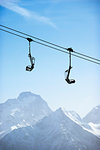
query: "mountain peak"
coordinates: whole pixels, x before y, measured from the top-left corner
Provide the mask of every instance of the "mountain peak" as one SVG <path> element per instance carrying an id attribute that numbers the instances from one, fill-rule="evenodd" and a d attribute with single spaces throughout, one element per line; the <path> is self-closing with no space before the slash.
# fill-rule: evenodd
<path id="1" fill-rule="evenodd" d="M 24 92 L 20 94 L 17 99 L 10 99 L 4 103 L 0 105 L 0 138 L 7 134 L 9 132 L 13 129 L 27 126 L 36 124 L 37 122 L 43 118 L 48 115 L 52 112 L 47 103 L 38 95 L 34 94 L 30 92 Z"/>
<path id="2" fill-rule="evenodd" d="M 67 111 L 65 108 L 61 107 L 56 111 L 60 113 L 61 113 L 72 120 L 73 121 L 77 123 L 81 122 L 82 121 L 80 116 L 74 111 Z"/>
<path id="3" fill-rule="evenodd" d="M 86 122 L 89 123 L 90 122 L 98 124 L 100 124 L 100 118 L 99 120 L 100 116 L 100 105 L 99 105 L 95 107 L 82 119 Z"/>
<path id="4" fill-rule="evenodd" d="M 18 99 L 22 99 L 30 97 L 41 97 L 38 95 L 34 94 L 31 92 L 23 92 L 19 94 Z"/>

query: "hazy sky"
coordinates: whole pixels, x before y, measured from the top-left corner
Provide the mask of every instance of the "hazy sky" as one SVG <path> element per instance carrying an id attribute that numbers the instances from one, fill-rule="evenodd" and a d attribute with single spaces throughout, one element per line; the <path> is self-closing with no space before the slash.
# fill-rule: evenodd
<path id="1" fill-rule="evenodd" d="M 75 78 L 76 83 L 72 85 L 68 85 L 65 81 L 64 76 L 64 72 L 68 67 L 68 55 L 37 44 L 32 42 L 31 44 L 32 54 L 36 60 L 35 69 L 31 72 L 26 72 L 25 67 L 29 64 L 28 51 L 28 41 L 18 37 L 0 31 L 0 67 L 1 71 L 0 76 L 0 104 L 10 98 L 16 98 L 21 92 L 26 91 L 30 91 L 41 96 L 47 102 L 50 107 L 54 110 L 60 107 L 64 107 L 68 110 L 74 110 L 83 116 L 88 112 L 95 106 L 100 104 L 100 66 L 72 56 L 72 65 L 71 78 Z M 100 59 L 100 27 L 100 0 L 32 0 L 0 0 L 0 24 L 2 24 L 16 29 L 32 35 L 63 46 L 69 48 L 67 47 L 71 47 L 78 52 L 86 54 Z"/>

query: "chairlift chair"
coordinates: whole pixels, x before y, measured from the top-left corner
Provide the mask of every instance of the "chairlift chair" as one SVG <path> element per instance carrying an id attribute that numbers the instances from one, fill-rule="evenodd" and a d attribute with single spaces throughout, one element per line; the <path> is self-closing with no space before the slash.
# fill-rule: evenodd
<path id="1" fill-rule="evenodd" d="M 65 72 L 66 76 L 65 81 L 69 84 L 75 83 L 75 80 L 73 79 L 69 79 L 70 72 L 72 68 L 71 65 L 71 52 L 73 52 L 73 49 L 71 48 L 66 49 L 69 51 L 69 70 L 68 68 Z"/>
<path id="2" fill-rule="evenodd" d="M 34 68 L 35 62 L 35 58 L 31 56 L 31 53 L 30 42 L 33 41 L 31 38 L 27 38 L 27 39 L 29 42 L 29 52 L 28 56 L 30 60 L 31 64 L 31 65 L 26 66 L 26 71 L 32 71 Z"/>

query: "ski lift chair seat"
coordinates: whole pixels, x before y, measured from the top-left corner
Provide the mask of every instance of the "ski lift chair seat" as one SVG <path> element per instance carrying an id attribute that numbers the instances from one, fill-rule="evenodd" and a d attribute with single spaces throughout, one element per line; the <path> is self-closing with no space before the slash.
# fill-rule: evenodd
<path id="1" fill-rule="evenodd" d="M 31 65 L 33 66 L 28 65 L 30 66 L 26 66 L 26 71 L 32 71 L 33 67 L 34 69 L 34 64 Z"/>
<path id="2" fill-rule="evenodd" d="M 66 82 L 70 84 L 73 83 L 75 83 L 75 80 L 73 79 L 65 79 Z"/>

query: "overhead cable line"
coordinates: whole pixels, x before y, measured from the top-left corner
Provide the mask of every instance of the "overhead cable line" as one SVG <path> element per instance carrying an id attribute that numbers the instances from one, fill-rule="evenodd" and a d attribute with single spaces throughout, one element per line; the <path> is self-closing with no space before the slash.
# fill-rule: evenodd
<path id="1" fill-rule="evenodd" d="M 37 43 L 42 45 L 56 50 L 61 52 L 69 54 L 68 53 L 68 52 L 54 47 L 50 46 L 40 42 L 33 40 L 33 42 Z M 81 56 L 76 55 L 72 53 L 72 55 L 81 59 L 83 59 L 89 61 L 93 63 L 95 63 L 99 65 L 100 65 L 100 63 L 89 59 L 85 58 Z"/>
<path id="2" fill-rule="evenodd" d="M 51 45 L 57 47 L 68 51 L 68 48 L 66 48 L 62 46 L 49 42 L 45 40 L 39 38 L 25 33 L 14 29 L 7 26 L 1 25 L 0 26 L 8 29 L 18 33 L 22 34 L 26 36 L 28 36 L 40 41 Z M 76 51 L 73 50 L 73 53 L 75 53 L 79 55 L 80 55 L 80 59 L 82 55 L 84 58 L 85 56 L 87 60 L 87 58 L 97 61 L 99 61 L 100 63 L 100 60 L 96 58 L 86 55 L 82 53 L 80 53 Z M 75 55 L 74 54 L 74 56 L 75 56 Z"/>
<path id="3" fill-rule="evenodd" d="M 69 52 L 59 49 L 61 48 L 58 48 L 45 44 L 38 41 L 32 39 L 32 42 L 34 42 L 41 45 L 48 47 L 52 49 L 54 49 L 61 52 L 69 54 L 67 53 Z M 87 58 L 85 58 L 81 56 L 75 55 L 77 54 L 72 54 L 72 55 L 81 59 L 83 59 L 91 62 L 96 64 L 100 65 L 100 63 L 93 60 L 91 60 Z M 5 30 L 1 28 L 0 29 L 0 30 L 11 34 L 24 39 L 28 39 L 27 38 L 21 35 L 11 32 L 7 30 Z"/>
<path id="4" fill-rule="evenodd" d="M 1 30 L 5 32 L 9 33 L 22 38 L 27 39 L 26 37 L 22 36 L 12 32 L 5 30 L 0 28 L 0 30 Z"/>

